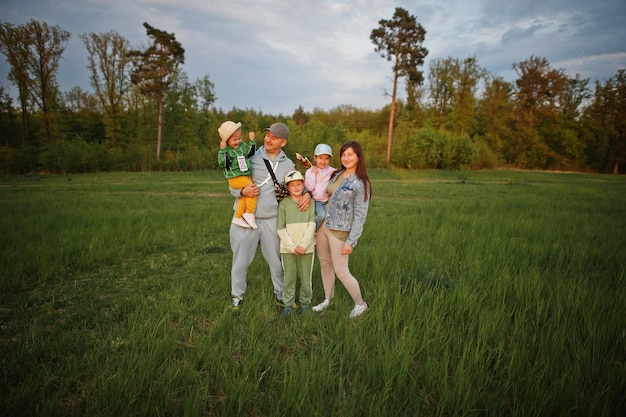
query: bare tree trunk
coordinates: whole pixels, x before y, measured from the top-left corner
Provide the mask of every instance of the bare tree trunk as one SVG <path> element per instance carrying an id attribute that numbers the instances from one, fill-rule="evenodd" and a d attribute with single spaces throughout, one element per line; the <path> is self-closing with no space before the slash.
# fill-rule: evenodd
<path id="1" fill-rule="evenodd" d="M 28 108 L 25 100 L 23 100 L 21 95 L 20 93 L 21 108 L 22 112 L 21 119 L 21 145 L 25 147 L 26 141 L 26 134 L 28 127 Z"/>
<path id="2" fill-rule="evenodd" d="M 161 150 L 162 144 L 162 118 L 163 104 L 162 99 L 159 99 L 158 104 L 158 111 L 157 134 L 157 145 L 156 162 L 160 161 Z"/>
<path id="3" fill-rule="evenodd" d="M 46 140 L 46 143 L 51 143 L 53 139 L 52 137 L 52 133 L 50 119 L 49 109 L 47 103 L 46 103 L 48 99 L 47 97 L 43 97 L 41 102 L 45 104 L 42 105 L 42 111 L 44 119 L 44 124 Z M 46 94 L 48 93 L 43 93 Z"/>
<path id="4" fill-rule="evenodd" d="M 392 97 L 390 113 L 389 126 L 388 132 L 387 155 L 386 162 L 388 166 L 390 163 L 391 151 L 393 131 L 395 113 L 396 97 L 397 91 L 398 73 L 397 69 L 394 74 L 394 79 Z M 396 56 L 396 69 L 397 67 L 397 62 L 398 58 Z"/>

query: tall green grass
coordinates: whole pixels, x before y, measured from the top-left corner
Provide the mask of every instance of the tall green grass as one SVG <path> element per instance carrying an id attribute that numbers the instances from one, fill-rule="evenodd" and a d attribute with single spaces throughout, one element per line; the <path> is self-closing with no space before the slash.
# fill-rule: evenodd
<path id="1" fill-rule="evenodd" d="M 228 310 L 230 257 L 228 230 L 233 202 L 219 173 L 163 173 L 17 177 L 0 179 L 0 390 L 0 414 L 14 416 L 229 415 L 476 416 L 614 416 L 626 411 L 625 269 L 626 265 L 626 178 L 614 176 L 510 171 L 449 172 L 373 171 L 374 196 L 363 236 L 351 258 L 351 267 L 371 308 L 358 320 L 347 319 L 352 302 L 339 282 L 329 311 L 283 319 L 275 306 L 268 271 L 260 252 L 249 270 L 249 287 L 243 307 L 236 312 Z M 317 265 L 314 271 L 314 302 L 324 297 Z"/>

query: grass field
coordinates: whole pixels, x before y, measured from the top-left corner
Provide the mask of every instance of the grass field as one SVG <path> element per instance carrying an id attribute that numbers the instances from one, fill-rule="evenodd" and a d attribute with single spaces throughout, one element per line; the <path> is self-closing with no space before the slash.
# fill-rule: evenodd
<path id="1" fill-rule="evenodd" d="M 0 178 L 0 391 L 0 416 L 502 416 L 616 416 L 626 412 L 626 176 L 510 171 L 372 171 L 373 195 L 365 231 L 350 261 L 370 308 L 359 320 L 347 319 L 352 301 L 339 283 L 330 310 L 282 319 L 276 306 L 266 264 L 259 253 L 251 267 L 245 303 L 237 313 L 228 309 L 230 254 L 228 231 L 233 203 L 220 172 L 107 174 Z M 314 271 L 314 303 L 324 298 L 317 265 Z"/>

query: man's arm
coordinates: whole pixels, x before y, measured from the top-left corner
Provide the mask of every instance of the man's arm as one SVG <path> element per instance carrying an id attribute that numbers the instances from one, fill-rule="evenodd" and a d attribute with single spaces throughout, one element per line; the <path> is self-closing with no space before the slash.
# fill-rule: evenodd
<path id="1" fill-rule="evenodd" d="M 311 201 L 311 192 L 305 189 L 303 193 L 303 194 L 298 201 L 298 209 L 301 211 L 307 211 L 309 208 Z"/>
<path id="2" fill-rule="evenodd" d="M 259 193 L 259 190 L 257 185 L 253 183 L 252 183 L 243 188 L 239 189 L 236 189 L 229 186 L 229 190 L 232 196 L 236 198 L 243 197 L 258 197 Z"/>

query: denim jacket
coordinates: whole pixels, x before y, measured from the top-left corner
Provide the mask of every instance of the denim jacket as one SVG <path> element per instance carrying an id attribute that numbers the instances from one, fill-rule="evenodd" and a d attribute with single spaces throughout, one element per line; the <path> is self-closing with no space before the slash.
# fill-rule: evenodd
<path id="1" fill-rule="evenodd" d="M 368 210 L 369 200 L 364 201 L 365 185 L 355 174 L 352 174 L 341 183 L 334 192 L 327 206 L 327 212 L 325 220 L 326 228 L 341 231 L 349 231 L 349 235 L 345 243 L 353 247 L 356 246 L 358 240 L 362 233 Z M 331 184 L 338 180 L 341 181 L 342 173 L 340 172 L 329 182 Z"/>

